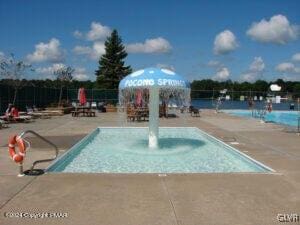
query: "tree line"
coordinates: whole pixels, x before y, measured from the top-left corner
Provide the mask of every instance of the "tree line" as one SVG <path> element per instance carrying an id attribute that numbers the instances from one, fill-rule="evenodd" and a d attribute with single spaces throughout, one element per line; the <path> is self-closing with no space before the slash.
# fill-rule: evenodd
<path id="1" fill-rule="evenodd" d="M 269 82 L 262 80 L 258 80 L 254 83 L 244 82 L 238 82 L 229 80 L 227 81 L 221 82 L 209 79 L 205 79 L 201 80 L 195 80 L 191 82 L 191 89 L 194 90 L 217 90 L 215 91 L 226 89 L 230 91 L 247 91 L 268 92 L 270 85 L 275 83 L 282 87 L 282 92 L 293 92 L 300 93 L 300 82 L 294 81 L 285 81 L 281 79 L 276 80 L 271 82 Z M 69 81 L 63 81 L 59 79 L 53 80 L 49 79 L 41 80 L 29 80 L 23 79 L 24 86 L 40 87 L 47 88 L 53 88 L 60 89 L 63 82 L 63 86 L 69 89 L 77 89 L 81 87 L 88 89 L 108 89 L 117 90 L 117 87 L 99 87 L 98 82 L 89 80 L 85 81 L 79 81 L 74 79 Z M 10 83 L 10 79 L 0 79 L 0 85 L 6 85 Z"/>
<path id="2" fill-rule="evenodd" d="M 274 81 L 270 81 L 270 82 L 263 80 L 258 80 L 253 83 L 247 82 L 240 82 L 228 80 L 228 81 L 221 82 L 209 79 L 204 79 L 202 80 L 194 80 L 191 84 L 191 89 L 194 90 L 221 90 L 226 89 L 230 91 L 251 91 L 264 92 L 268 92 L 271 84 L 277 84 L 282 87 L 281 88 L 281 92 L 298 93 L 300 93 L 300 82 L 296 81 L 285 81 L 282 79 L 278 79 Z"/>

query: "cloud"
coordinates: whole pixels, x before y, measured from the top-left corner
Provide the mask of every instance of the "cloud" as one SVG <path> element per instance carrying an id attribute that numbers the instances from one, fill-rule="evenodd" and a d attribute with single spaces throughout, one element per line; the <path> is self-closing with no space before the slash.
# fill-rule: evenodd
<path id="1" fill-rule="evenodd" d="M 59 63 L 64 61 L 65 59 L 65 50 L 64 50 L 60 48 L 60 42 L 57 38 L 53 38 L 47 43 L 40 42 L 39 44 L 35 45 L 35 50 L 32 54 L 28 54 L 26 58 L 29 62 L 33 63 L 44 62 Z"/>
<path id="2" fill-rule="evenodd" d="M 76 46 L 73 48 L 73 52 L 78 55 L 85 55 L 89 57 L 90 59 L 94 60 L 98 60 L 105 52 L 105 44 L 102 42 L 94 42 L 93 46 L 92 47 L 86 46 Z"/>
<path id="3" fill-rule="evenodd" d="M 86 69 L 82 67 L 77 67 L 79 68 L 75 68 L 75 70 L 73 74 L 73 78 L 80 81 L 86 80 L 90 77 L 88 77 Z"/>
<path id="4" fill-rule="evenodd" d="M 91 41 L 102 40 L 107 39 L 105 38 L 111 34 L 111 29 L 109 27 L 105 26 L 98 22 L 92 22 L 91 24 L 91 28 L 86 35 L 87 40 Z"/>
<path id="5" fill-rule="evenodd" d="M 35 69 L 35 72 L 39 74 L 37 75 L 42 75 L 43 77 L 41 78 L 50 79 L 54 79 L 56 78 L 54 74 L 55 71 L 62 68 L 67 67 L 62 63 L 55 63 L 50 66 L 48 67 L 39 67 Z"/>
<path id="6" fill-rule="evenodd" d="M 90 30 L 86 33 L 76 30 L 73 33 L 74 37 L 79 38 L 84 38 L 89 41 L 93 42 L 93 46 L 76 46 L 73 48 L 73 52 L 78 55 L 87 55 L 91 59 L 95 60 L 100 58 L 99 57 L 105 53 L 104 41 L 112 32 L 109 26 L 105 26 L 98 22 L 92 22 Z M 144 43 L 132 43 L 125 45 L 127 52 L 132 53 L 165 53 L 169 52 L 172 48 L 169 42 L 165 38 L 160 37 L 152 39 L 146 39 Z"/>
<path id="7" fill-rule="evenodd" d="M 105 48 L 104 41 L 111 33 L 111 29 L 107 26 L 105 26 L 98 22 L 92 22 L 91 25 L 91 29 L 86 33 L 77 30 L 72 34 L 77 38 L 81 38 L 85 37 L 85 39 L 89 41 L 93 41 L 93 44 L 90 46 L 85 46 L 79 45 L 74 47 L 72 51 L 77 55 L 85 55 L 89 57 L 90 59 L 94 60 L 98 60 L 102 54 L 103 55 L 105 52 Z"/>
<path id="8" fill-rule="evenodd" d="M 93 45 L 93 52 L 92 57 L 95 59 L 99 59 L 100 56 L 104 54 L 105 54 L 105 44 L 102 42 L 95 42 Z"/>
<path id="9" fill-rule="evenodd" d="M 260 75 L 261 77 L 265 69 L 265 64 L 262 58 L 260 57 L 255 57 L 253 61 L 250 65 L 248 70 L 246 72 L 242 73 L 241 78 L 242 81 L 253 82 L 259 78 Z"/>
<path id="10" fill-rule="evenodd" d="M 229 30 L 225 30 L 217 35 L 215 38 L 214 43 L 214 53 L 218 55 L 227 54 L 235 50 L 238 46 L 238 44 L 235 35 Z"/>
<path id="11" fill-rule="evenodd" d="M 102 25 L 101 23 L 97 22 L 92 22 L 90 26 L 90 30 L 87 32 L 82 32 L 78 30 L 76 30 L 73 32 L 73 36 L 76 38 L 81 39 L 83 38 L 89 41 L 103 41 L 110 35 L 112 31 L 111 31 L 110 27 Z"/>
<path id="12" fill-rule="evenodd" d="M 285 63 L 281 63 L 277 65 L 275 69 L 279 72 L 293 72 L 295 69 L 295 67 L 293 63 L 287 62 L 283 62 Z"/>
<path id="13" fill-rule="evenodd" d="M 296 62 L 300 62 L 300 53 L 297 53 L 292 56 L 292 61 Z"/>
<path id="14" fill-rule="evenodd" d="M 0 60 L 6 59 L 5 58 L 5 54 L 4 53 L 0 51 Z"/>
<path id="15" fill-rule="evenodd" d="M 224 64 L 220 62 L 215 60 L 212 60 L 208 62 L 207 65 L 208 66 L 214 68 L 219 68 L 224 67 Z"/>
<path id="16" fill-rule="evenodd" d="M 66 67 L 66 65 L 62 63 L 55 63 L 50 66 L 46 67 L 39 67 L 35 70 L 38 75 L 43 75 L 42 76 L 42 78 L 45 79 L 56 79 L 56 77 L 54 74 L 54 72 L 58 70 Z M 72 75 L 74 79 L 82 81 L 82 80 L 86 80 L 90 77 L 88 77 L 86 69 L 82 67 L 79 67 L 75 68 L 74 72 Z"/>
<path id="17" fill-rule="evenodd" d="M 264 71 L 265 67 L 265 64 L 262 58 L 260 57 L 255 57 L 252 63 L 250 64 L 249 69 L 252 72 L 260 72 Z"/>
<path id="18" fill-rule="evenodd" d="M 170 52 L 172 48 L 169 42 L 165 39 L 161 37 L 157 37 L 159 38 L 149 39 L 145 39 L 147 40 L 143 43 L 137 43 L 129 44 L 126 46 L 126 50 L 130 53 L 165 53 Z"/>
<path id="19" fill-rule="evenodd" d="M 284 79 L 282 80 L 289 81 L 298 81 L 299 83 L 300 79 L 300 76 L 298 75 L 293 74 L 295 75 L 288 75 L 284 74 L 286 75 L 280 76 Z"/>
<path id="20" fill-rule="evenodd" d="M 87 54 L 87 55 L 91 53 L 92 49 L 91 47 L 85 46 L 76 46 L 73 48 L 73 52 L 78 55 L 83 55 Z"/>
<path id="21" fill-rule="evenodd" d="M 164 64 L 160 64 L 160 63 L 155 66 L 162 69 L 167 69 L 175 72 L 175 67 L 171 65 Z"/>
<path id="22" fill-rule="evenodd" d="M 250 83 L 255 81 L 257 78 L 257 74 L 249 72 L 245 72 L 247 73 L 243 73 L 241 76 L 241 80 L 243 81 L 250 82 Z"/>
<path id="23" fill-rule="evenodd" d="M 73 33 L 73 36 L 76 38 L 80 39 L 84 36 L 83 33 L 77 30 L 76 29 Z"/>
<path id="24" fill-rule="evenodd" d="M 254 22 L 251 26 L 247 31 L 246 34 L 252 38 L 254 40 L 261 42 L 266 43 L 285 44 L 290 41 L 295 40 L 299 37 L 299 26 L 290 24 L 289 20 L 283 15 L 278 15 L 271 17 L 269 21 L 263 19 L 259 22 Z"/>
<path id="25" fill-rule="evenodd" d="M 224 81 L 228 80 L 229 76 L 230 76 L 230 72 L 228 68 L 227 67 L 223 67 L 219 69 L 218 69 L 217 73 L 211 78 L 214 80 L 220 81 Z"/>
<path id="26" fill-rule="evenodd" d="M 293 63 L 289 62 L 284 62 L 279 64 L 278 64 L 275 69 L 277 71 L 281 73 L 292 74 L 297 74 L 299 73 L 300 75 L 300 67 L 296 67 Z"/>
<path id="27" fill-rule="evenodd" d="M 291 59 L 294 62 L 283 62 L 279 64 L 275 67 L 275 70 L 281 74 L 281 78 L 288 81 L 300 81 L 300 67 L 298 63 L 300 62 L 300 53 L 297 53 L 293 55 Z"/>

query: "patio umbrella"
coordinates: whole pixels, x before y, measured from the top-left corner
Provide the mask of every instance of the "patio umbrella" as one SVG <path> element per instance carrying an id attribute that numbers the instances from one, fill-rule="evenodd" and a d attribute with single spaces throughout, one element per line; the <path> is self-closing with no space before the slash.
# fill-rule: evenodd
<path id="1" fill-rule="evenodd" d="M 138 89 L 136 92 L 136 104 L 137 106 L 141 106 L 142 104 L 142 90 Z"/>
<path id="2" fill-rule="evenodd" d="M 86 100 L 86 96 L 85 89 L 83 88 L 79 88 L 78 93 L 78 98 L 80 105 L 85 105 L 87 101 Z"/>

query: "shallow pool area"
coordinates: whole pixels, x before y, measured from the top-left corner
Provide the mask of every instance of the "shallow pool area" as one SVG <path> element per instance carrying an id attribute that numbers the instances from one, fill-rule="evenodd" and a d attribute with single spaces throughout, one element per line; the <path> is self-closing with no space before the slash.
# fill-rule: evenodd
<path id="1" fill-rule="evenodd" d="M 148 128 L 98 128 L 79 142 L 64 154 L 60 158 L 50 165 L 47 172 L 79 173 L 203 173 L 208 172 L 212 173 L 243 172 L 269 172 L 273 170 L 254 160 L 228 145 L 211 136 L 197 128 L 191 127 L 161 128 L 160 126 L 159 131 L 160 136 L 158 149 L 148 149 Z"/>
<path id="2" fill-rule="evenodd" d="M 267 112 L 264 119 L 267 122 L 271 122 L 285 125 L 290 126 L 297 127 L 298 125 L 298 121 L 299 113 L 296 111 L 272 111 L 271 113 Z M 229 114 L 238 116 L 251 118 L 252 117 L 252 111 L 250 110 L 221 110 L 224 112 Z"/>

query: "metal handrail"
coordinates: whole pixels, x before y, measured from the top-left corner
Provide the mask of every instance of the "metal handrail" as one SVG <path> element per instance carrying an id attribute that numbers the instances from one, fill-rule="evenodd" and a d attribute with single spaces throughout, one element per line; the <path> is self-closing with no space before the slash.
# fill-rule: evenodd
<path id="1" fill-rule="evenodd" d="M 52 161 L 56 159 L 59 153 L 59 151 L 56 145 L 50 141 L 45 138 L 34 131 L 30 130 L 27 130 L 23 132 L 18 136 L 22 137 L 29 133 L 30 133 L 36 136 L 53 147 L 55 150 L 55 156 L 52 158 L 48 159 L 38 160 L 34 162 L 33 163 L 30 169 L 32 171 L 34 168 L 36 164 Z"/>

